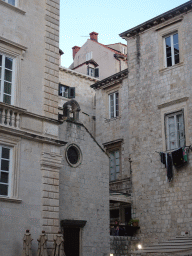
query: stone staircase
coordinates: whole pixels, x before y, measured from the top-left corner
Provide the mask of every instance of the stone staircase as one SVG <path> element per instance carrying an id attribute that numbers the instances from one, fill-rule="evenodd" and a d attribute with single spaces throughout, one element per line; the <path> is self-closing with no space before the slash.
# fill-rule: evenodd
<path id="1" fill-rule="evenodd" d="M 192 256 L 192 237 L 188 237 L 180 236 L 173 239 L 171 239 L 166 242 L 155 244 L 149 246 L 133 252 L 130 254 L 135 255 L 135 254 L 139 255 L 149 255 L 150 252 L 150 255 L 174 255 L 181 255 Z"/>

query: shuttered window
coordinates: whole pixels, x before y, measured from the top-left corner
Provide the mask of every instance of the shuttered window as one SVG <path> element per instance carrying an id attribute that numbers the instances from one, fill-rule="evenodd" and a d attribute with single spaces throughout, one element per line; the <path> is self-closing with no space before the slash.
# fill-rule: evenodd
<path id="1" fill-rule="evenodd" d="M 92 60 L 92 52 L 88 52 L 90 53 L 86 53 L 86 61 L 90 60 L 91 58 Z"/>
<path id="2" fill-rule="evenodd" d="M 1 146 L 0 147 L 0 196 L 9 196 L 10 192 L 10 177 L 11 161 L 10 163 L 11 155 L 11 149 L 7 147 Z"/>
<path id="3" fill-rule="evenodd" d="M 12 104 L 12 100 L 13 82 L 13 59 L 9 57 L 2 54 L 0 54 L 0 101 L 8 104 Z"/>
<path id="4" fill-rule="evenodd" d="M 114 118 L 119 116 L 119 94 L 118 92 L 114 92 L 116 93 L 109 94 L 109 118 Z"/>
<path id="5" fill-rule="evenodd" d="M 119 174 L 120 170 L 120 154 L 119 150 L 115 150 L 117 151 L 113 151 L 109 153 L 110 159 L 110 181 L 114 181 L 114 180 L 118 179 Z"/>
<path id="6" fill-rule="evenodd" d="M 167 149 L 170 150 L 185 146 L 185 138 L 184 119 L 184 115 L 183 111 L 181 111 L 179 112 L 167 115 L 166 118 L 166 127 L 167 145 Z"/>
<path id="7" fill-rule="evenodd" d="M 67 98 L 75 98 L 75 87 L 70 87 L 60 84 L 59 85 L 59 96 L 61 96 Z"/>

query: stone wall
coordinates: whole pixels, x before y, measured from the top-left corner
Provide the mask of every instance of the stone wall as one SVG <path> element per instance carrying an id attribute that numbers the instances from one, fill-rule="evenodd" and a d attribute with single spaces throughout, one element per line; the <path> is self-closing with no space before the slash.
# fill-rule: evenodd
<path id="1" fill-rule="evenodd" d="M 192 125 L 191 127 L 192 113 L 191 108 L 192 104 L 191 95 L 192 97 L 191 83 L 192 75 L 191 70 L 192 62 L 191 53 L 192 45 L 191 41 L 192 35 L 192 30 L 190 25 L 192 20 L 192 13 L 190 12 L 185 14 L 179 22 L 170 25 L 165 28 L 161 28 L 157 30 L 149 29 L 144 32 L 132 38 L 128 39 L 128 61 L 129 71 L 128 84 L 129 88 L 128 107 L 130 111 L 128 112 L 129 146 L 128 150 L 131 155 L 133 179 L 133 207 L 137 217 L 140 221 L 141 234 L 139 235 L 144 244 L 148 244 L 159 241 L 166 241 L 169 237 L 174 237 L 186 232 L 192 233 L 191 218 L 192 220 L 191 210 L 192 206 L 191 201 L 192 176 L 191 172 L 192 164 L 192 155 L 190 151 L 189 156 L 189 163 L 182 168 L 173 170 L 173 180 L 168 182 L 166 176 L 166 168 L 161 162 L 158 152 L 165 151 L 166 149 L 165 125 L 164 120 L 165 114 L 177 111 L 184 109 L 186 145 L 192 145 Z M 162 35 L 175 30 L 176 26 L 179 33 L 180 55 L 180 63 L 174 66 L 162 69 L 161 63 L 164 57 L 162 50 L 163 44 Z"/>
<path id="2" fill-rule="evenodd" d="M 96 90 L 96 138 L 100 144 L 107 143 L 109 144 L 115 141 L 121 140 L 120 146 L 121 152 L 121 168 L 119 178 L 119 180 L 131 177 L 130 176 L 130 170 L 129 153 L 128 149 L 129 145 L 128 121 L 128 81 L 126 77 L 122 82 L 105 88 L 104 89 Z M 109 119 L 109 94 L 115 91 L 119 91 L 119 116 L 116 118 Z"/>
<path id="3" fill-rule="evenodd" d="M 61 155 L 65 156 L 67 147 L 73 143 L 77 145 L 80 148 L 82 156 L 80 165 L 75 168 L 68 163 L 66 157 L 63 157 L 60 175 L 60 221 L 67 219 L 70 220 L 82 220 L 87 221 L 85 227 L 81 229 L 81 253 L 85 256 L 100 256 L 109 255 L 109 186 L 109 172 L 108 174 L 109 162 L 108 157 L 102 150 L 94 140 L 93 138 L 81 124 L 66 121 L 60 127 L 60 138 L 69 142 L 61 151 Z"/>
<path id="4" fill-rule="evenodd" d="M 59 73 L 59 62 L 60 58 L 59 53 L 59 20 L 60 4 L 60 0 L 46 0 L 45 26 L 45 68 L 44 91 L 44 112 L 45 116 L 57 119 L 58 115 L 58 93 Z"/>

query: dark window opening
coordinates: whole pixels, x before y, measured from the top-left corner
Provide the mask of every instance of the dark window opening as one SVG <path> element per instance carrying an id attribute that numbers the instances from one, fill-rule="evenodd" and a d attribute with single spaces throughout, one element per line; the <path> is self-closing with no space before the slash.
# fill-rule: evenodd
<path id="1" fill-rule="evenodd" d="M 61 96 L 67 98 L 75 98 L 75 87 L 69 87 L 65 85 L 59 84 L 59 96 Z"/>
<path id="2" fill-rule="evenodd" d="M 77 164 L 77 163 L 79 159 L 79 153 L 76 147 L 72 146 L 67 150 L 67 155 L 68 159 L 71 164 Z"/>
<path id="3" fill-rule="evenodd" d="M 115 218 L 119 218 L 119 209 L 114 209 L 116 210 L 111 210 L 110 213 L 110 219 Z"/>
<path id="4" fill-rule="evenodd" d="M 68 256 L 79 256 L 79 255 L 80 249 L 79 251 L 80 243 L 79 237 L 80 233 L 80 228 L 64 228 L 64 247 L 65 255 Z"/>

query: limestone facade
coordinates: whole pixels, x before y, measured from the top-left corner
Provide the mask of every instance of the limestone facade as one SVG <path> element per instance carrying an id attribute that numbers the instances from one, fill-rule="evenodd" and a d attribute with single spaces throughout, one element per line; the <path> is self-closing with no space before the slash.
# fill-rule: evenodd
<path id="1" fill-rule="evenodd" d="M 116 165 L 114 172 L 117 172 L 115 178 L 110 177 L 113 171 L 109 170 L 110 178 L 109 176 L 110 198 L 110 207 L 111 221 L 110 225 L 112 229 L 116 220 L 123 224 L 127 224 L 130 218 L 131 212 L 131 195 L 132 189 L 130 168 L 131 166 L 131 160 L 129 154 L 129 131 L 128 133 L 129 120 L 127 117 L 129 113 L 128 102 L 127 100 L 128 96 L 128 70 L 126 69 L 94 84 L 90 86 L 95 89 L 96 95 L 96 139 L 105 149 L 109 156 L 113 156 L 115 153 L 119 155 L 110 166 Z M 113 119 L 110 115 L 111 110 L 110 97 L 118 92 L 118 100 L 116 103 L 118 106 L 118 112 Z"/>
<path id="2" fill-rule="evenodd" d="M 14 256 L 21 255 L 22 247 L 22 239 L 26 229 L 30 230 L 33 239 L 32 246 L 32 253 L 36 256 L 37 248 L 37 239 L 43 229 L 48 236 L 48 243 L 49 255 L 53 244 L 53 239 L 58 230 L 62 228 L 60 223 L 63 219 L 80 221 L 86 221 L 85 228 L 81 227 L 81 238 L 79 238 L 80 256 L 89 255 L 90 251 L 95 255 L 108 255 L 109 249 L 108 214 L 108 202 L 109 198 L 108 189 L 108 158 L 104 152 L 86 128 L 81 123 L 80 134 L 76 123 L 70 129 L 66 128 L 68 123 L 62 119 L 58 121 L 59 104 L 61 100 L 58 95 L 59 75 L 59 0 L 34 1 L 26 2 L 21 0 L 15 1 L 15 6 L 0 0 L 0 19 L 1 23 L 0 34 L 0 81 L 1 85 L 0 98 L 0 209 L 0 249 L 2 254 L 6 256 Z M 72 143 L 78 145 L 82 152 L 82 167 L 72 168 L 66 160 L 66 147 Z M 78 100 L 82 100 L 82 109 L 91 119 L 93 115 L 93 90 L 88 87 L 92 80 L 84 77 L 85 83 L 85 92 L 90 101 L 83 101 L 83 97 L 80 93 Z M 86 123 L 82 113 L 82 121 Z M 72 183 L 76 185 L 72 188 L 70 187 Z M 81 140 L 75 137 L 80 135 Z M 74 207 L 77 212 L 72 212 Z M 74 83 L 78 84 L 78 78 Z M 78 174 L 80 178 L 75 179 Z M 81 187 L 80 192 L 77 187 Z M 90 211 L 85 211 L 88 207 Z M 69 193 L 70 189 L 74 192 Z"/>
<path id="3" fill-rule="evenodd" d="M 192 34 L 191 25 L 192 16 L 191 9 L 191 3 L 190 1 L 137 27 L 121 34 L 127 40 L 128 48 L 128 67 L 129 71 L 128 82 L 128 116 L 129 144 L 128 149 L 132 162 L 133 207 L 137 218 L 140 220 L 140 232 L 137 234 L 145 245 L 152 242 L 163 241 L 173 237 L 184 235 L 186 231 L 191 235 L 192 230 L 191 221 L 191 176 L 192 156 L 190 151 L 188 157 L 188 164 L 180 168 L 173 168 L 173 180 L 169 182 L 166 177 L 167 170 L 160 160 L 159 152 L 167 152 L 169 148 L 167 146 L 166 118 L 167 114 L 176 113 L 182 110 L 184 114 L 184 122 L 185 146 L 190 146 L 192 142 L 191 137 L 192 130 L 191 125 L 192 114 L 191 109 L 191 71 L 192 61 L 190 53 L 192 48 L 191 41 Z M 178 33 L 179 47 L 179 63 L 167 67 L 164 44 L 165 44 L 165 38 Z"/>
<path id="4" fill-rule="evenodd" d="M 169 152 L 166 120 L 168 115 L 178 113 L 183 113 L 185 146 L 191 146 L 191 121 L 192 117 L 191 106 L 191 70 L 192 62 L 190 53 L 192 47 L 191 43 L 192 31 L 190 26 L 192 17 L 191 5 L 190 1 L 170 11 L 125 32 L 120 35 L 127 40 L 128 50 L 128 77 L 118 83 L 118 74 L 114 75 L 96 83 L 92 86 L 96 91 L 96 139 L 110 151 L 113 145 L 121 149 L 121 158 L 120 172 L 117 179 L 113 183 L 119 183 L 121 178 L 129 177 L 131 181 L 131 190 L 132 217 L 139 219 L 140 230 L 135 235 L 143 245 L 160 242 L 178 236 L 185 236 L 186 232 L 192 235 L 191 218 L 191 162 L 192 158 L 190 150 L 188 156 L 188 164 L 178 168 L 173 167 L 173 179 L 169 182 L 167 178 L 167 170 L 161 162 L 159 152 Z M 165 38 L 170 38 L 178 34 L 179 54 L 179 62 L 166 65 L 166 58 Z M 119 92 L 119 112 L 117 117 L 110 117 L 110 95 L 115 93 Z M 118 186 L 113 186 L 109 186 L 118 192 Z M 178 47 L 175 45 L 177 53 Z"/>
<path id="5" fill-rule="evenodd" d="M 75 168 L 67 164 L 66 158 L 62 158 L 62 166 L 60 174 L 60 220 L 70 219 L 71 220 L 85 220 L 86 224 L 84 228 L 80 230 L 81 244 L 80 255 L 87 256 L 91 255 L 95 256 L 99 255 L 104 256 L 108 256 L 110 251 L 109 238 L 109 220 L 108 216 L 109 212 L 109 175 L 108 168 L 109 161 L 108 157 L 102 148 L 95 141 L 91 134 L 87 130 L 84 125 L 68 121 L 63 123 L 60 130 L 60 138 L 69 142 L 66 146 L 62 148 L 61 153 L 64 156 L 68 146 L 73 143 L 79 147 L 82 155 L 81 164 Z"/>

